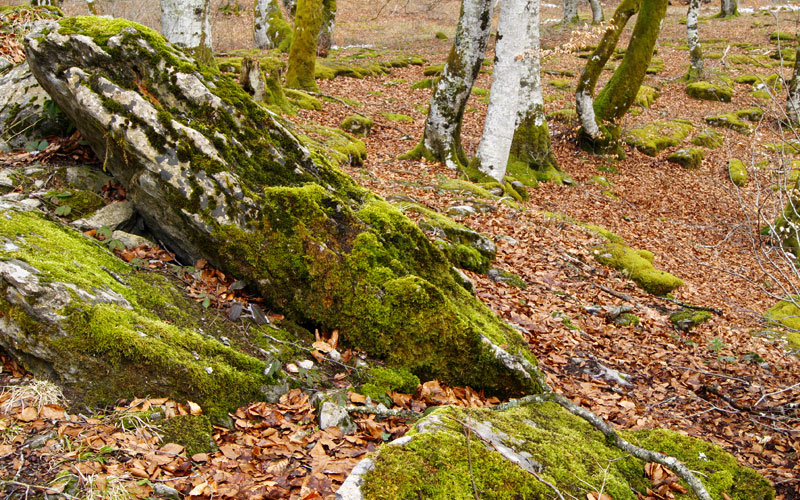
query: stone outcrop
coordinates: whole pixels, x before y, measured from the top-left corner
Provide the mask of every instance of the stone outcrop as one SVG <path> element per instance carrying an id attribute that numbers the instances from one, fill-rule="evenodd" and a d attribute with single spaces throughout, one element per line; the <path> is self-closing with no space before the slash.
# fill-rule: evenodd
<path id="1" fill-rule="evenodd" d="M 461 286 L 443 253 L 401 212 L 358 185 L 300 140 L 286 123 L 250 98 L 232 79 L 185 56 L 150 29 L 119 19 L 82 17 L 42 23 L 26 39 L 29 64 L 38 81 L 72 120 L 115 178 L 121 182 L 152 235 L 176 252 L 181 263 L 191 263 L 200 258 L 246 282 L 252 290 L 265 298 L 269 307 L 305 327 L 339 331 L 343 342 L 420 376 L 479 387 L 496 394 L 534 393 L 541 387 L 535 361 L 522 337 Z"/>

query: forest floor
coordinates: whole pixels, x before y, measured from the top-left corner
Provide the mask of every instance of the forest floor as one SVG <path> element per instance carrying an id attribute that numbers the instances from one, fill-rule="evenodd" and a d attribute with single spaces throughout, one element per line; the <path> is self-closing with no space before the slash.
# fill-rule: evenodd
<path id="1" fill-rule="evenodd" d="M 458 220 L 492 237 L 499 247 L 495 267 L 519 274 L 528 285 L 524 290 L 469 272 L 480 298 L 505 319 L 522 328 L 552 387 L 622 428 L 666 427 L 718 444 L 774 483 L 780 500 L 800 499 L 800 349 L 764 321 L 763 312 L 800 286 L 798 272 L 757 231 L 784 206 L 786 180 L 792 174 L 791 160 L 764 147 L 782 141 L 780 121 L 785 89 L 766 100 L 751 96 L 752 84 L 734 84 L 732 103 L 689 99 L 681 79 L 687 68 L 685 5 L 671 5 L 657 48 L 664 67 L 644 82 L 661 90 L 651 108 L 636 107 L 620 124 L 627 130 L 659 120 L 684 119 L 695 124 L 689 137 L 653 157 L 625 145 L 625 159 L 588 154 L 578 147 L 575 121 L 550 121 L 555 158 L 576 183 L 570 186 L 545 183 L 529 190 L 531 200 L 513 208 L 496 200 L 479 200 L 489 209 Z M 296 390 L 276 405 L 255 404 L 236 413 L 236 430 L 215 429 L 219 451 L 189 460 L 176 449 L 157 450 L 146 432 L 132 436 L 99 417 L 68 416 L 55 404 L 49 420 L 41 414 L 0 414 L 0 433 L 13 428 L 15 435 L 0 444 L 0 477 L 26 469 L 7 490 L 23 498 L 27 487 L 69 466 L 102 482 L 126 472 L 128 492 L 147 496 L 156 483 L 169 484 L 191 498 L 246 497 L 244 486 L 253 486 L 254 498 L 328 498 L 363 454 L 408 428 L 402 420 L 360 416 L 358 433 L 348 437 L 313 429 L 313 415 L 307 397 Z M 385 197 L 405 196 L 445 214 L 449 207 L 475 201 L 475 194 L 441 188 L 443 182 L 460 175 L 434 162 L 397 160 L 420 139 L 431 90 L 411 90 L 411 85 L 423 78 L 423 67 L 409 66 L 375 78 L 319 80 L 322 94 L 358 103 L 325 100 L 322 111 L 303 111 L 288 119 L 337 127 L 344 117 L 357 112 L 372 117 L 376 123 L 366 142 L 368 155 L 364 164 L 345 168 L 357 181 Z M 747 74 L 791 76 L 791 66 L 767 57 L 778 48 L 768 35 L 777 30 L 796 33 L 797 11 L 774 13 L 742 1 L 739 18 L 715 19 L 716 5 L 703 7 L 700 34 L 709 75 L 736 77 Z M 686 284 L 673 293 L 678 302 L 718 310 L 709 321 L 687 332 L 676 329 L 668 317 L 682 306 L 643 292 L 621 273 L 596 263 L 592 252 L 604 239 L 573 221 L 600 226 L 621 236 L 629 246 L 653 251 L 655 267 L 681 277 Z M 548 22 L 542 31 L 544 92 L 547 112 L 574 107 L 574 85 L 585 60 L 578 55 L 599 39 L 599 32 L 588 25 L 565 28 Z M 704 117 L 758 106 L 766 111 L 749 135 L 722 128 L 723 146 L 706 150 L 704 162 L 696 169 L 686 169 L 665 159 L 705 128 Z M 440 25 L 452 36 L 452 24 L 439 19 L 404 37 L 387 27 L 371 43 L 425 56 L 430 64 L 444 61 L 451 43 L 427 33 Z M 417 410 L 436 403 L 491 404 L 472 390 L 427 383 L 414 395 L 392 395 L 400 407 Z M 35 434 L 82 439 L 86 447 L 56 464 L 53 449 L 22 450 Z M 467 153 L 474 153 L 482 131 L 487 99 L 472 95 L 461 133 Z M 266 422 L 274 422 L 274 442 L 283 443 L 278 466 L 257 458 L 254 449 L 264 445 Z M 345 42 L 359 44 L 369 23 L 345 16 L 338 27 Z M 745 161 L 750 179 L 744 187 L 733 185 L 727 167 L 732 158 Z M 164 400 L 138 400 L 119 407 L 119 411 L 166 404 L 174 414 L 193 410 Z M 629 386 L 610 383 L 596 376 L 598 363 L 629 375 Z M 640 323 L 622 327 L 606 313 L 625 305 Z M 4 383 L 18 383 L 24 374 L 6 358 Z M 544 6 L 542 20 L 558 17 L 560 8 Z M 475 86 L 490 89 L 491 74 L 481 73 Z M 335 57 L 369 53 L 354 47 L 335 53 Z M 389 121 L 384 113 L 404 113 L 409 121 Z M 99 443 L 117 450 L 98 457 Z M 134 446 L 150 446 L 150 455 L 130 450 Z"/>

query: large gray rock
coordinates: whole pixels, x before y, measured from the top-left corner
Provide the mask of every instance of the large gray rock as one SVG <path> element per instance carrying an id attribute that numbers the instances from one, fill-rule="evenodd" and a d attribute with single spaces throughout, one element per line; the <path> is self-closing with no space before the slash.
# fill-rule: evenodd
<path id="1" fill-rule="evenodd" d="M 397 366 L 403 366 L 423 376 L 486 389 L 493 393 L 514 394 L 538 391 L 541 377 L 524 340 L 456 282 L 446 258 L 410 220 L 388 204 L 357 185 L 318 153 L 320 149 L 311 142 L 301 143 L 285 123 L 250 98 L 233 80 L 197 63 L 167 43 L 160 35 L 139 25 L 100 18 L 69 18 L 42 24 L 26 38 L 28 62 L 37 79 L 70 118 L 123 187 L 153 235 L 177 253 L 183 263 L 201 258 L 244 281 L 265 298 L 270 308 L 303 325 L 339 331 L 343 341 Z"/>
<path id="2" fill-rule="evenodd" d="M 133 203 L 129 201 L 118 201 L 107 205 L 99 209 L 87 218 L 75 220 L 72 224 L 76 227 L 82 230 L 99 229 L 105 226 L 112 231 L 119 229 L 123 230 L 129 227 L 135 216 L 135 209 Z"/>
<path id="3" fill-rule="evenodd" d="M 181 290 L 160 275 L 135 270 L 80 233 L 47 219 L 38 211 L 23 203 L 0 199 L 0 345 L 37 376 L 50 379 L 62 386 L 72 401 L 81 406 L 110 405 L 120 398 L 147 395 L 195 401 L 217 422 L 225 422 L 228 412 L 252 401 L 268 399 L 276 386 L 289 390 L 275 375 L 265 376 L 268 363 L 227 347 L 211 335 L 213 322 L 200 305 L 184 298 Z"/>
<path id="4" fill-rule="evenodd" d="M 0 77 L 0 136 L 13 148 L 23 148 L 29 141 L 42 139 L 48 135 L 63 135 L 69 130 L 71 123 L 67 116 L 60 112 L 52 105 L 52 101 L 47 93 L 39 84 L 32 74 L 26 62 L 18 65 Z"/>

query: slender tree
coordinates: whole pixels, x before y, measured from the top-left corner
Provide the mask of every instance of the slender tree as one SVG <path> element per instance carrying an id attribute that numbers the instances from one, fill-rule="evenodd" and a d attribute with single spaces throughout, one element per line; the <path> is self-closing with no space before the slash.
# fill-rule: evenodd
<path id="1" fill-rule="evenodd" d="M 160 0 L 161 10 L 162 32 L 170 42 L 180 47 L 205 64 L 213 64 L 213 48 L 209 14 L 210 5 L 209 0 Z"/>
<path id="2" fill-rule="evenodd" d="M 322 20 L 322 0 L 298 0 L 293 38 L 290 49 L 286 77 L 286 85 L 291 88 L 297 88 L 311 90 L 317 90 L 318 88 L 314 79 L 317 39 Z"/>
<path id="3" fill-rule="evenodd" d="M 598 24 L 604 21 L 604 16 L 600 0 L 589 0 L 590 5 L 592 12 L 592 24 Z"/>
<path id="4" fill-rule="evenodd" d="M 88 9 L 91 14 L 96 16 L 101 14 L 97 4 L 97 0 L 86 0 L 87 5 Z"/>
<path id="5" fill-rule="evenodd" d="M 317 55 L 321 57 L 327 57 L 332 44 L 333 34 L 335 25 L 336 9 L 336 0 L 322 0 L 322 20 L 317 41 Z"/>
<path id="6" fill-rule="evenodd" d="M 793 125 L 800 125 L 800 46 L 798 46 L 794 66 L 792 78 L 788 86 L 788 96 L 786 106 L 786 111 L 789 121 Z"/>
<path id="7" fill-rule="evenodd" d="M 579 22 L 578 5 L 578 0 L 564 0 L 563 13 L 563 17 L 561 22 L 564 24 L 574 24 Z"/>
<path id="8" fill-rule="evenodd" d="M 464 166 L 468 163 L 461 144 L 460 132 L 464 111 L 475 80 L 480 70 L 488 43 L 491 26 L 492 0 L 463 0 L 454 42 L 441 76 L 435 84 L 421 142 L 410 152 L 402 157 L 406 159 L 425 158 L 432 161 L 441 161 L 454 170 Z"/>
<path id="9" fill-rule="evenodd" d="M 254 15 L 254 40 L 257 48 L 266 50 L 277 48 L 281 49 L 283 52 L 287 52 L 290 46 L 292 37 L 292 28 L 289 22 L 285 18 L 282 9 L 276 0 L 256 0 Z"/>
<path id="10" fill-rule="evenodd" d="M 599 45 L 590 56 L 579 80 L 576 90 L 576 107 L 582 126 L 582 135 L 596 146 L 608 146 L 614 139 L 613 130 L 605 127 L 612 124 L 623 116 L 633 103 L 646 74 L 667 8 L 668 0 L 623 0 L 615 12 L 614 16 Z M 609 81 L 594 100 L 593 94 L 600 73 L 616 47 L 625 24 L 638 11 L 638 16 L 625 55 Z M 598 119 L 605 129 L 602 131 Z"/>
<path id="11" fill-rule="evenodd" d="M 690 0 L 687 16 L 687 23 L 686 21 L 687 30 L 688 44 L 690 56 L 690 66 L 686 76 L 686 80 L 696 80 L 702 77 L 704 69 L 704 64 L 701 47 L 699 40 L 698 27 L 698 19 L 701 0 Z"/>
<path id="12" fill-rule="evenodd" d="M 50 6 L 59 7 L 60 9 L 62 2 L 63 4 L 63 0 L 31 0 L 31 2 L 30 2 L 32 6 Z"/>
<path id="13" fill-rule="evenodd" d="M 720 12 L 717 16 L 722 18 L 729 17 L 738 16 L 738 0 L 721 0 L 721 7 Z"/>

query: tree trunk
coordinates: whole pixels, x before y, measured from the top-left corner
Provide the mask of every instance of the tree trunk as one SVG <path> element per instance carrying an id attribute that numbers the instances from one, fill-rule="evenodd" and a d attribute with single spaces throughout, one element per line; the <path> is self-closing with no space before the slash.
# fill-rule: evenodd
<path id="1" fill-rule="evenodd" d="M 285 19 L 281 8 L 276 0 L 256 0 L 254 16 L 254 36 L 255 46 L 260 49 L 267 50 L 277 48 L 287 52 L 291 43 L 292 35 L 292 27 Z"/>
<path id="2" fill-rule="evenodd" d="M 462 148 L 460 136 L 463 114 L 475 80 L 480 70 L 488 43 L 491 26 L 492 0 L 463 0 L 454 42 L 441 76 L 435 85 L 421 142 L 410 152 L 402 157 L 408 159 L 424 157 L 429 160 L 442 162 L 452 169 L 457 169 L 466 165 L 467 160 Z"/>
<path id="3" fill-rule="evenodd" d="M 798 47 L 794 66 L 793 75 L 788 87 L 788 96 L 786 106 L 786 113 L 791 124 L 796 125 L 800 124 L 800 47 Z"/>
<path id="4" fill-rule="evenodd" d="M 31 0 L 31 2 L 30 2 L 32 6 L 53 6 L 58 7 L 60 8 L 63 0 Z"/>
<path id="5" fill-rule="evenodd" d="M 501 5 L 496 47 L 496 55 L 490 95 L 490 102 L 484 124 L 483 134 L 478 148 L 474 165 L 481 173 L 491 177 L 502 184 L 504 178 L 517 117 L 522 69 L 522 56 L 528 45 L 527 39 L 528 31 L 526 14 L 529 14 L 528 0 L 504 0 Z"/>
<path id="6" fill-rule="evenodd" d="M 317 55 L 320 57 L 327 57 L 331 47 L 335 24 L 336 10 L 336 0 L 323 0 L 322 5 L 322 22 L 317 41 Z"/>
<path id="7" fill-rule="evenodd" d="M 578 0 L 564 0 L 563 15 L 562 24 L 575 24 L 579 22 L 578 7 Z M 502 4 L 501 7 L 502 10 Z"/>
<path id="8" fill-rule="evenodd" d="M 315 66 L 317 38 L 322 20 L 322 0 L 298 0 L 293 39 L 290 49 L 286 77 L 286 87 L 312 90 L 318 90 L 315 80 Z"/>
<path id="9" fill-rule="evenodd" d="M 720 12 L 719 17 L 725 17 L 738 16 L 738 0 L 721 0 L 721 8 Z"/>
<path id="10" fill-rule="evenodd" d="M 160 0 L 161 10 L 162 32 L 167 40 L 181 48 L 204 64 L 213 64 L 213 48 L 209 14 L 210 1 L 206 0 Z"/>
<path id="11" fill-rule="evenodd" d="M 590 56 L 578 81 L 576 89 L 576 111 L 582 123 L 583 133 L 593 140 L 599 139 L 602 134 L 596 120 L 593 97 L 596 85 L 601 72 L 615 50 L 622 32 L 630 18 L 639 11 L 641 0 L 623 0 L 616 10 L 609 25 L 604 34 L 598 46 Z"/>
<path id="12" fill-rule="evenodd" d="M 86 0 L 88 9 L 91 14 L 96 16 L 101 15 L 100 11 L 97 5 L 97 0 Z"/>
<path id="13" fill-rule="evenodd" d="M 540 12 L 540 0 L 528 1 L 528 13 L 526 17 L 527 31 L 527 42 L 521 75 L 517 121 L 508 162 L 508 173 L 525 185 L 535 185 L 538 180 L 550 180 L 560 183 L 562 179 L 552 148 L 548 126 L 546 121 L 540 72 L 540 43 L 539 34 Z"/>
<path id="14" fill-rule="evenodd" d="M 646 74 L 668 5 L 668 0 L 642 0 L 641 6 L 626 53 L 622 61 L 604 88 L 598 95 L 594 105 L 595 112 L 600 120 L 607 122 L 612 122 L 617 120 L 625 114 L 633 103 Z"/>
<path id="15" fill-rule="evenodd" d="M 702 78 L 704 68 L 704 64 L 701 47 L 699 40 L 698 25 L 699 10 L 701 5 L 701 0 L 690 0 L 687 16 L 687 28 L 688 44 L 690 56 L 690 67 L 686 76 L 687 80 L 692 81 Z"/>
<path id="16" fill-rule="evenodd" d="M 295 17 L 296 13 L 297 5 L 297 0 L 281 0 L 283 6 L 287 13 L 289 18 L 293 21 Z"/>
<path id="17" fill-rule="evenodd" d="M 590 5 L 592 12 L 592 24 L 598 24 L 604 21 L 604 16 L 600 0 L 589 0 Z"/>
<path id="18" fill-rule="evenodd" d="M 257 101 L 263 101 L 266 89 L 266 84 L 262 72 L 259 60 L 249 57 L 245 57 L 242 61 L 239 82 L 243 89 L 247 92 Z"/>

